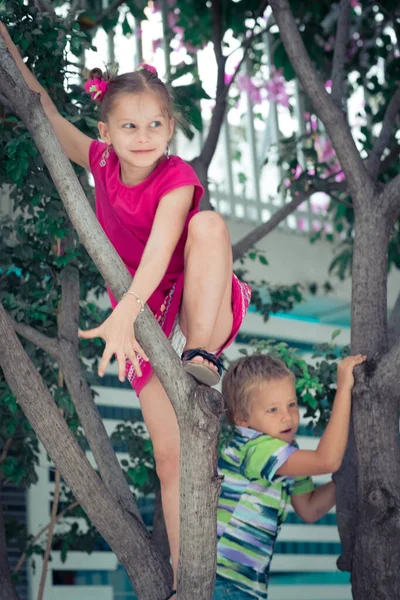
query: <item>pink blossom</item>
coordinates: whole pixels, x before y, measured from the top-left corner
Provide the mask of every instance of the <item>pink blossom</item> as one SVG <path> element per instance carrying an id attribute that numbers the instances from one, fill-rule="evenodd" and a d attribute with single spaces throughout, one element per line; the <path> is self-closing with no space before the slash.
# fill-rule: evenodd
<path id="1" fill-rule="evenodd" d="M 324 46 L 324 50 L 327 52 L 333 51 L 335 39 L 334 36 L 330 36 Z"/>
<path id="2" fill-rule="evenodd" d="M 289 107 L 289 96 L 286 90 L 284 80 L 281 69 L 277 70 L 275 68 L 271 68 L 270 75 L 270 79 L 262 86 L 266 89 L 269 102 L 275 102 L 287 108 Z"/>
<path id="3" fill-rule="evenodd" d="M 146 70 L 158 76 L 157 69 L 153 66 L 143 62 L 141 62 L 136 69 L 136 71 L 145 70 Z"/>
<path id="4" fill-rule="evenodd" d="M 315 147 L 317 151 L 319 161 L 328 163 L 333 160 L 336 160 L 336 154 L 331 142 L 329 139 L 322 137 L 318 135 L 315 139 Z"/>
<path id="5" fill-rule="evenodd" d="M 296 180 L 302 175 L 303 170 L 300 164 L 297 164 L 296 169 L 292 169 L 291 172 L 293 173 L 295 181 Z"/>
<path id="6" fill-rule="evenodd" d="M 174 11 L 170 11 L 169 13 L 168 11 L 168 24 L 171 29 L 174 29 L 179 19 L 179 15 Z"/>
<path id="7" fill-rule="evenodd" d="M 298 228 L 301 231 L 306 231 L 307 227 L 305 218 L 301 218 L 303 217 L 299 218 L 297 222 Z"/>
<path id="8" fill-rule="evenodd" d="M 156 40 L 152 40 L 152 44 L 153 52 L 154 54 L 157 50 L 158 49 L 162 47 L 162 40 L 160 39 Z"/>
<path id="9" fill-rule="evenodd" d="M 246 92 L 249 96 L 250 99 L 253 104 L 258 104 L 262 101 L 260 89 L 252 80 L 248 75 L 242 73 L 237 76 L 236 82 L 239 88 L 242 92 Z"/>
<path id="10" fill-rule="evenodd" d="M 231 74 L 225 73 L 224 77 L 224 81 L 225 85 L 229 85 L 230 84 L 232 80 L 234 75 L 233 73 Z"/>
<path id="11" fill-rule="evenodd" d="M 332 89 L 332 80 L 327 80 L 325 83 L 325 89 L 330 93 Z"/>
<path id="12" fill-rule="evenodd" d="M 85 91 L 91 95 L 91 99 L 98 102 L 103 98 L 104 94 L 107 90 L 108 82 L 103 79 L 93 78 L 85 83 L 84 86 Z"/>
<path id="13" fill-rule="evenodd" d="M 362 6 L 359 0 L 350 0 L 350 4 L 353 9 L 358 8 L 362 8 Z"/>

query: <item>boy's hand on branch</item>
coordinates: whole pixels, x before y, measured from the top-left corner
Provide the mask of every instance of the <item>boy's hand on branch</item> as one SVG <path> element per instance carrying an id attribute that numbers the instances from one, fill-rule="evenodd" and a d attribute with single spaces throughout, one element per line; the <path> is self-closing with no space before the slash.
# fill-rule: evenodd
<path id="1" fill-rule="evenodd" d="M 363 363 L 367 359 L 366 355 L 357 354 L 359 355 L 355 355 L 349 356 L 344 359 L 338 364 L 337 375 L 337 391 L 346 391 L 351 393 L 354 385 L 354 376 L 353 371 L 354 367 Z"/>
<path id="2" fill-rule="evenodd" d="M 78 332 L 79 337 L 83 339 L 91 339 L 100 337 L 104 340 L 106 345 L 99 365 L 98 372 L 99 376 L 102 377 L 114 353 L 118 362 L 118 377 L 122 383 L 125 379 L 125 373 L 126 359 L 130 360 L 139 378 L 142 374 L 138 359 L 139 355 L 145 361 L 149 360 L 144 351 L 136 340 L 134 333 L 134 323 L 140 309 L 130 296 L 125 296 L 119 303 L 109 317 L 98 327 L 86 331 L 80 330 Z"/>

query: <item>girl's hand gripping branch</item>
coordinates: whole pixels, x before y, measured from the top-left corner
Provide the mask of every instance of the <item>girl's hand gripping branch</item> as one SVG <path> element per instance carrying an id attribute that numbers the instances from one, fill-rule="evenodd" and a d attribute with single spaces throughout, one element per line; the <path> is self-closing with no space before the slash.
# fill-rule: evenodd
<path id="1" fill-rule="evenodd" d="M 103 376 L 113 354 L 116 354 L 118 365 L 118 377 L 122 383 L 125 379 L 125 371 L 126 359 L 130 360 L 138 376 L 143 375 L 138 360 L 138 355 L 145 361 L 149 360 L 144 351 L 136 339 L 134 332 L 134 323 L 141 309 L 141 305 L 136 301 L 134 296 L 130 295 L 126 295 L 121 300 L 112 313 L 99 327 L 84 331 L 79 329 L 79 337 L 83 339 L 91 339 L 100 337 L 104 340 L 106 345 L 99 366 L 98 371 L 99 377 Z"/>

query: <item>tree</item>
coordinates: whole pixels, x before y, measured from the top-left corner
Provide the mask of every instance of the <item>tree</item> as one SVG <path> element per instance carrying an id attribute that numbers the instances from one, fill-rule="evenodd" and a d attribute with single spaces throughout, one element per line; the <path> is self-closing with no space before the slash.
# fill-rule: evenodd
<path id="1" fill-rule="evenodd" d="M 246 83 L 256 87 L 265 52 L 256 44 L 261 32 L 268 28 L 273 38 L 273 60 L 288 81 L 296 74 L 313 107 L 308 118 L 312 126 L 314 113 L 325 127 L 319 139 L 313 129 L 300 140 L 305 161 L 298 163 L 299 139 L 281 139 L 283 166 L 292 200 L 267 223 L 260 226 L 234 250 L 235 257 L 256 242 L 314 191 L 323 190 L 331 194 L 335 233 L 320 231 L 315 235 L 341 242 L 343 249 L 333 266 L 343 277 L 352 263 L 353 288 L 352 309 L 352 351 L 369 354 L 368 366 L 359 377 L 354 394 L 353 436 L 344 465 L 338 475 L 338 514 L 343 553 L 339 563 L 340 568 L 352 571 L 353 597 L 386 599 L 400 596 L 400 583 L 397 573 L 399 548 L 396 542 L 399 500 L 398 393 L 395 387 L 395 376 L 400 344 L 397 340 L 389 351 L 386 292 L 388 259 L 397 266 L 397 236 L 399 216 L 397 158 L 399 153 L 393 125 L 399 110 L 397 39 L 398 26 L 397 5 L 388 1 L 378 4 L 365 1 L 360 12 L 357 2 L 341 1 L 339 5 L 323 2 L 316 5 L 278 0 L 269 2 L 274 15 L 266 23 L 261 20 L 266 6 L 261 3 L 220 3 L 214 0 L 210 7 L 198 2 L 176 4 L 178 26 L 192 23 L 195 14 L 197 27 L 184 28 L 184 41 L 200 45 L 212 28 L 218 75 L 216 102 L 209 132 L 200 155 L 193 163 L 204 182 L 215 149 L 233 81 L 225 83 L 224 33 L 231 27 L 251 62 L 253 77 Z M 217 487 L 209 484 L 215 472 L 215 449 L 220 398 L 214 393 L 207 394 L 181 375 L 184 391 L 174 388 L 165 376 L 165 365 L 179 373 L 179 363 L 145 317 L 138 322 L 139 336 L 174 404 L 182 434 L 182 497 L 198 502 L 196 509 L 207 506 L 190 488 L 186 476 L 192 453 L 204 447 L 203 478 L 196 482 L 196 493 L 207 489 L 209 506 L 215 506 Z M 23 357 L 4 316 L 1 330 L 10 342 L 0 356 L 7 379 L 38 434 L 52 449 L 51 455 L 88 514 L 92 516 L 93 506 L 86 501 L 89 485 L 96 487 L 94 476 L 86 467 L 63 424 L 54 412 L 53 405 L 32 368 Z M 79 215 L 73 212 L 73 203 L 62 191 L 62 182 L 49 161 L 60 152 L 42 144 L 34 132 L 40 111 L 36 100 L 33 118 L 23 117 L 28 95 L 22 84 L 13 84 L 13 93 L 3 91 L 26 123 L 43 155 L 81 239 L 118 296 L 126 286 L 126 277 L 120 264 L 114 273 L 108 271 L 107 260 L 98 255 L 83 227 L 93 217 L 81 198 Z M 69 440 L 70 460 L 77 460 L 87 476 L 86 481 L 77 481 L 57 451 L 54 439 L 38 420 L 35 408 L 28 404 L 21 379 L 11 365 L 11 352 L 17 357 L 47 403 L 49 417 L 57 431 Z M 190 538 L 197 533 L 184 528 L 194 525 L 190 511 L 183 510 L 180 597 L 209 597 L 212 584 L 212 560 L 208 560 L 203 586 L 192 581 Z M 366 120 L 360 131 L 359 149 L 355 145 L 343 109 L 345 97 L 355 88 L 367 91 Z M 110 529 L 99 517 L 93 521 L 127 569 L 141 592 L 141 577 L 126 560 L 126 549 L 114 536 L 123 523 L 131 531 L 129 513 L 118 511 Z M 195 405 L 193 414 L 184 414 L 180 400 L 188 393 L 197 396 L 204 412 Z M 383 83 L 369 68 L 379 59 L 391 77 Z M 4 81 L 18 81 L 17 74 L 4 74 L 8 56 L 1 52 L 1 76 Z M 330 155 L 318 153 L 317 143 L 326 138 L 333 146 Z M 68 335 L 59 339 L 58 346 L 68 338 L 68 352 L 77 347 L 70 329 Z M 101 486 L 106 503 L 102 517 L 113 505 L 113 497 Z M 82 12 L 77 20 L 85 18 L 90 30 L 94 21 Z M 332 79 L 332 93 L 328 94 L 323 84 Z M 115 495 L 119 488 L 108 481 L 107 486 Z M 95 21 L 110 18 L 111 12 L 107 11 Z M 138 16 L 136 4 L 128 3 L 130 9 Z M 350 85 L 349 72 L 358 76 Z M 149 347 L 149 331 L 156 342 Z M 212 526 L 209 518 L 208 533 L 212 539 Z M 141 542 L 149 549 L 143 531 Z M 206 426 L 213 441 L 203 434 Z M 51 131 L 46 129 L 46 139 L 51 139 Z M 168 586 L 157 589 L 161 595 Z"/>

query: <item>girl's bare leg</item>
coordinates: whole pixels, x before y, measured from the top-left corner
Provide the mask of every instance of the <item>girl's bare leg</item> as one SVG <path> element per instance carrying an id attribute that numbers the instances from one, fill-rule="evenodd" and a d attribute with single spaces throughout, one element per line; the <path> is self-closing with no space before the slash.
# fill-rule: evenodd
<path id="1" fill-rule="evenodd" d="M 192 218 L 189 227 L 188 239 L 185 250 L 185 283 L 180 318 L 181 327 L 187 339 L 185 348 L 202 347 L 209 351 L 215 351 L 224 343 L 231 333 L 233 317 L 231 303 L 232 275 L 232 257 L 230 236 L 225 223 L 219 214 L 209 211 L 205 211 Z M 160 480 L 164 516 L 170 546 L 175 588 L 179 553 L 180 516 L 179 511 L 179 459 L 180 445 L 179 430 L 174 411 L 168 397 L 156 376 L 153 375 L 139 395 L 144 420 L 153 443 L 157 473 Z M 212 368 L 216 368 L 199 356 L 194 361 L 204 362 Z"/>
<path id="2" fill-rule="evenodd" d="M 232 279 L 232 256 L 230 235 L 225 222 L 219 214 L 211 211 L 204 211 L 194 216 L 190 222 L 185 252 L 185 279 L 183 297 L 180 318 L 181 327 L 186 337 L 185 349 L 201 347 L 210 352 L 214 351 L 221 347 L 231 333 L 233 319 L 231 301 Z M 204 362 L 201 357 L 196 357 L 193 361 Z M 215 368 L 206 360 L 208 366 Z"/>
<path id="3" fill-rule="evenodd" d="M 156 376 L 153 374 L 149 381 L 140 393 L 139 397 L 144 420 L 153 444 L 157 473 L 160 480 L 163 511 L 170 548 L 174 578 L 174 587 L 176 590 L 176 577 L 179 553 L 179 532 L 180 528 L 179 503 L 179 453 L 180 449 L 179 430 L 174 411 L 168 397 Z"/>

